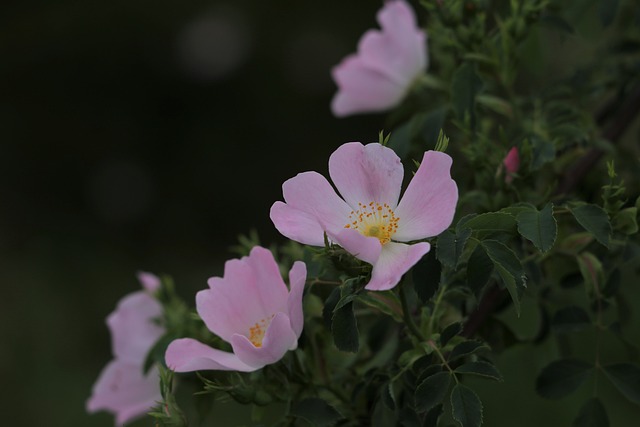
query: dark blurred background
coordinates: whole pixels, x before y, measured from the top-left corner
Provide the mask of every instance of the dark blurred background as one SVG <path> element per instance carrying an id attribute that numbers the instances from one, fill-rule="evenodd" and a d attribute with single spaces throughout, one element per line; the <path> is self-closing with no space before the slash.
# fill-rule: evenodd
<path id="1" fill-rule="evenodd" d="M 280 239 L 268 217 L 270 205 L 281 198 L 281 182 L 303 170 L 326 172 L 328 155 L 341 143 L 351 141 L 373 142 L 384 123 L 382 115 L 368 115 L 338 120 L 330 114 L 329 103 L 335 89 L 328 70 L 354 49 L 362 31 L 375 26 L 375 13 L 382 2 L 372 0 L 308 2 L 276 0 L 122 1 L 33 0 L 0 5 L 0 192 L 0 371 L 2 426 L 112 426 L 112 417 L 105 413 L 88 416 L 83 407 L 98 374 L 111 357 L 109 336 L 104 320 L 124 294 L 140 289 L 134 275 L 138 269 L 173 275 L 180 292 L 189 303 L 211 275 L 219 275 L 239 234 L 257 229 L 264 245 Z M 523 397 L 536 399 L 531 384 L 511 383 L 506 393 L 524 392 Z M 518 348 L 507 371 L 518 377 Z M 486 404 L 505 405 L 497 393 Z M 530 404 L 528 410 L 541 414 L 540 407 Z M 148 419 L 135 425 L 152 425 Z M 576 412 L 570 408 L 566 420 Z"/>
<path id="2" fill-rule="evenodd" d="M 342 120 L 333 119 L 328 106 L 335 89 L 328 70 L 354 49 L 359 35 L 374 24 L 378 1 L 321 2 L 236 0 L 232 1 L 35 1 L 3 3 L 0 14 L 0 271 L 0 370 L 2 426 L 110 426 L 113 418 L 105 414 L 86 416 L 83 405 L 102 366 L 110 359 L 110 342 L 104 319 L 124 294 L 140 289 L 134 274 L 140 269 L 173 275 L 183 296 L 192 304 L 194 292 L 206 286 L 206 278 L 218 273 L 238 235 L 256 227 L 265 245 L 279 238 L 267 216 L 272 203 L 281 198 L 281 182 L 305 169 L 326 172 L 328 155 L 341 143 L 351 140 L 376 141 L 381 118 L 372 116 Z"/>

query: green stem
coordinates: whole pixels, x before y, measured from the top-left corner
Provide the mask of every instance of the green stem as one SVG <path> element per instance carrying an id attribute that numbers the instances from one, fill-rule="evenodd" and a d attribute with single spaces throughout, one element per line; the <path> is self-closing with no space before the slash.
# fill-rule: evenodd
<path id="1" fill-rule="evenodd" d="M 439 357 L 443 364 L 451 374 L 456 382 L 457 383 L 459 383 L 459 381 L 453 370 L 450 366 L 437 346 L 433 340 L 429 340 L 428 343 L 433 349 Z"/>
<path id="2" fill-rule="evenodd" d="M 431 314 L 429 321 L 427 330 L 428 336 L 431 336 L 433 332 L 433 328 L 436 316 L 436 313 L 445 293 L 447 287 L 446 285 L 442 285 L 439 290 Z"/>
<path id="3" fill-rule="evenodd" d="M 402 279 L 399 285 L 399 293 L 402 306 L 403 314 L 403 318 L 409 330 L 420 342 L 424 342 L 425 339 L 413 320 L 410 313 L 408 301 L 406 293 L 404 289 L 405 283 Z"/>

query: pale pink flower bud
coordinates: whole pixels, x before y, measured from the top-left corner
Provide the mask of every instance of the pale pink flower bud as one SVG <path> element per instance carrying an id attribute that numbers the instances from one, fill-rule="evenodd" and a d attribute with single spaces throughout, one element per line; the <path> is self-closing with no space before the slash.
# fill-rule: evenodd
<path id="1" fill-rule="evenodd" d="M 376 16 L 382 30 L 369 30 L 359 40 L 357 53 L 348 56 L 338 65 L 332 69 L 332 76 L 338 87 L 338 91 L 332 101 L 331 108 L 334 115 L 338 117 L 359 113 L 383 111 L 394 107 L 400 103 L 418 77 L 424 73 L 428 64 L 426 41 L 426 34 L 417 26 L 416 17 L 411 7 L 403 0 L 393 0 L 387 2 Z"/>
<path id="2" fill-rule="evenodd" d="M 342 198 L 338 196 L 328 181 L 317 172 L 303 172 L 283 183 L 284 202 L 275 202 L 271 209 L 270 216 L 275 226 L 284 236 L 304 244 L 323 246 L 325 233 L 330 239 L 358 258 L 373 266 L 370 282 L 365 287 L 371 290 L 386 290 L 394 287 L 405 273 L 431 249 L 428 242 L 407 243 L 438 235 L 449 227 L 452 222 L 458 197 L 457 185 L 450 176 L 451 156 L 434 150 L 425 152 L 422 162 L 400 201 L 399 200 L 404 173 L 400 158 L 389 148 L 376 143 L 363 145 L 357 141 L 341 145 L 329 158 L 329 174 Z"/>
<path id="3" fill-rule="evenodd" d="M 209 288 L 196 294 L 196 308 L 208 329 L 232 345 L 233 353 L 215 349 L 190 338 L 184 338 L 172 341 L 164 354 L 168 367 L 177 372 L 186 372 L 200 370 L 228 370 L 250 372 L 279 361 L 287 351 L 295 349 L 303 327 L 302 297 L 306 278 L 306 266 L 302 261 L 295 262 L 289 273 L 290 291 L 280 275 L 279 267 L 270 251 L 261 247 L 254 247 L 248 257 L 226 261 L 223 278 L 215 277 L 208 280 Z"/>

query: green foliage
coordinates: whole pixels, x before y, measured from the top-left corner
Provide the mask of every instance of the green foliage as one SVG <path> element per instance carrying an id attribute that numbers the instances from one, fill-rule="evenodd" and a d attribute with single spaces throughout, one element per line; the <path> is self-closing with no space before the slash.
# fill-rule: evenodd
<path id="1" fill-rule="evenodd" d="M 601 402 L 598 398 L 595 397 L 588 400 L 582 407 L 578 415 L 571 426 L 575 427 L 609 427 L 609 419 L 606 410 Z"/>
<path id="2" fill-rule="evenodd" d="M 415 399 L 416 409 L 420 412 L 424 412 L 429 411 L 444 400 L 452 382 L 452 375 L 448 372 L 438 372 L 428 377 L 417 386 L 415 394 Z"/>
<path id="3" fill-rule="evenodd" d="M 482 425 L 482 413 L 483 409 L 482 404 L 478 396 L 469 388 L 461 384 L 456 384 L 451 394 L 451 402 L 454 419 L 459 422 L 462 427 L 478 427 Z"/>
<path id="4" fill-rule="evenodd" d="M 607 247 L 609 246 L 609 240 L 612 230 L 607 213 L 603 209 L 596 205 L 588 204 L 582 204 L 580 205 L 572 206 L 568 207 L 578 223 L 593 235 L 599 243 Z"/>
<path id="5" fill-rule="evenodd" d="M 520 294 L 525 286 L 525 273 L 519 259 L 511 249 L 503 243 L 496 240 L 484 240 L 481 243 L 488 256 L 492 261 L 495 268 L 512 298 L 517 313 L 520 314 Z"/>
<path id="6" fill-rule="evenodd" d="M 594 366 L 580 359 L 571 358 L 553 361 L 543 369 L 536 380 L 536 390 L 540 396 L 550 399 L 557 399 L 565 396 L 575 391 L 589 376 Z"/>
<path id="7" fill-rule="evenodd" d="M 636 404 L 640 404 L 640 366 L 630 363 L 618 363 L 609 365 L 603 367 L 603 371 L 607 377 L 622 394 L 628 399 Z"/>
<path id="8" fill-rule="evenodd" d="M 556 221 L 553 215 L 553 204 L 549 203 L 540 211 L 536 210 L 524 211 L 517 215 L 518 232 L 534 244 L 539 251 L 546 252 L 551 249 L 556 240 L 557 232 L 557 226 Z"/>
<path id="9" fill-rule="evenodd" d="M 324 400 L 319 398 L 307 398 L 292 405 L 291 414 L 295 417 L 302 418 L 308 422 L 313 426 L 318 427 L 329 427 L 335 425 L 343 416 L 332 406 Z"/>
<path id="10" fill-rule="evenodd" d="M 457 229 L 455 233 L 447 230 L 438 236 L 437 251 L 437 257 L 440 262 L 449 267 L 455 268 L 457 265 L 466 243 L 471 234 L 471 229 L 464 229 L 458 232 Z"/>
<path id="11" fill-rule="evenodd" d="M 557 311 L 554 315 L 551 323 L 552 327 L 556 333 L 567 333 L 580 331 L 591 325 L 591 320 L 588 313 L 583 309 L 577 306 L 568 306 Z"/>
<path id="12" fill-rule="evenodd" d="M 476 361 L 468 362 L 456 368 L 454 372 L 458 374 L 462 374 L 473 375 L 491 379 L 498 381 L 503 381 L 502 376 L 498 370 L 495 366 L 485 361 L 480 360 Z"/>

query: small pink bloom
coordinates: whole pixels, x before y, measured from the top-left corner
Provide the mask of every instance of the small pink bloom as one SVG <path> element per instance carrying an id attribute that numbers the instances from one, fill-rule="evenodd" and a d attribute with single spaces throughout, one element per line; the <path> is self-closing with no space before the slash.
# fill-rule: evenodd
<path id="1" fill-rule="evenodd" d="M 515 174 L 518 172 L 520 164 L 519 153 L 517 147 L 512 147 L 504 159 L 503 164 L 505 168 L 506 173 L 505 180 L 506 183 L 511 183 Z"/>
<path id="2" fill-rule="evenodd" d="M 356 113 L 375 112 L 389 109 L 400 103 L 413 83 L 427 69 L 426 34 L 417 26 L 415 14 L 409 5 L 404 0 L 393 0 L 387 2 L 377 15 L 382 31 L 370 30 L 363 35 L 358 44 L 358 52 L 347 57 L 338 65 L 332 69 L 332 75 L 339 89 L 331 104 L 333 114 L 339 118 Z"/>
<path id="3" fill-rule="evenodd" d="M 145 359 L 151 348 L 164 332 L 164 328 L 157 324 L 162 315 L 162 307 L 148 292 L 140 291 L 129 294 L 121 299 L 116 308 L 106 319 L 112 338 L 112 350 L 114 358 L 103 370 L 93 387 L 92 395 L 88 400 L 86 406 L 88 412 L 103 410 L 112 411 L 116 416 L 116 424 L 121 425 L 149 411 L 161 399 L 157 366 L 152 367 L 145 376 L 143 372 Z"/>
<path id="4" fill-rule="evenodd" d="M 438 235 L 452 223 L 458 196 L 456 183 L 450 178 L 451 157 L 441 152 L 427 151 L 419 168 L 399 202 L 404 170 L 399 158 L 391 149 L 376 143 L 364 145 L 358 142 L 344 143 L 329 158 L 329 173 L 343 200 L 339 197 L 325 178 L 316 172 L 303 172 L 283 183 L 284 202 L 275 202 L 269 215 L 277 229 L 288 238 L 306 244 L 317 246 L 324 246 L 324 232 L 333 241 L 358 258 L 373 266 L 371 279 L 366 288 L 372 290 L 386 290 L 394 287 L 405 273 L 431 248 L 428 242 L 410 244 L 405 243 Z"/>
<path id="5" fill-rule="evenodd" d="M 161 285 L 161 280 L 155 275 L 149 272 L 139 271 L 137 274 L 137 278 L 147 292 L 153 293 L 159 290 Z"/>
<path id="6" fill-rule="evenodd" d="M 290 291 L 286 286 L 280 274 L 278 265 L 270 251 L 261 247 L 254 247 L 248 257 L 226 261 L 223 277 L 211 277 L 208 282 L 210 288 L 199 292 L 196 296 L 196 308 L 208 329 L 232 345 L 233 353 L 218 350 L 190 338 L 183 338 L 171 342 L 165 354 L 167 366 L 178 373 L 200 370 L 230 370 L 247 372 L 254 371 L 280 360 L 288 350 L 294 350 L 303 327 L 302 297 L 306 278 L 306 265 L 302 262 L 295 262 L 289 273 Z"/>

